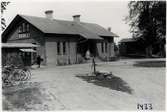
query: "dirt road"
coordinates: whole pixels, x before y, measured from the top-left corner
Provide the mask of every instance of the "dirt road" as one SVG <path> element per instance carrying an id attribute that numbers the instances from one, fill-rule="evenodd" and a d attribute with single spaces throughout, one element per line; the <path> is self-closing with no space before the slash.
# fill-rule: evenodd
<path id="1" fill-rule="evenodd" d="M 119 77 L 122 81 L 126 82 L 132 91 L 132 95 L 122 89 L 104 87 L 84 80 L 77 76 L 83 76 L 90 72 L 90 68 L 91 64 L 84 64 L 65 66 L 48 66 L 37 69 L 32 70 L 33 75 L 31 81 L 32 85 L 28 90 L 24 91 L 25 96 L 22 97 L 27 96 L 27 101 L 28 102 L 24 101 L 25 105 L 23 106 L 14 106 L 17 101 L 16 96 L 19 97 L 18 94 L 22 94 L 17 92 L 14 98 L 9 94 L 7 98 L 10 102 L 14 104 L 13 110 L 73 110 L 137 110 L 137 104 L 152 104 L 154 110 L 165 110 L 165 67 L 136 67 L 132 65 L 134 60 L 128 61 L 130 60 L 121 61 L 106 63 L 98 63 L 97 70 L 102 71 L 108 71 L 112 72 L 115 76 Z M 36 86 L 33 86 L 34 81 L 40 85 Z M 115 82 L 119 85 L 120 82 Z"/>

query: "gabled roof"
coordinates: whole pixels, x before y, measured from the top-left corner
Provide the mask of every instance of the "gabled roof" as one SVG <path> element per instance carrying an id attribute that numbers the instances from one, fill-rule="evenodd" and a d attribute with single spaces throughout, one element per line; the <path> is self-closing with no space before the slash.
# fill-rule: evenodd
<path id="1" fill-rule="evenodd" d="M 30 16 L 24 15 L 17 15 L 12 22 L 17 18 L 21 18 L 25 20 L 34 26 L 42 32 L 45 33 L 50 34 L 48 33 L 55 34 L 67 34 L 80 35 L 84 37 L 84 38 L 91 39 L 102 39 L 101 36 L 114 37 L 118 37 L 117 35 L 113 33 L 108 31 L 102 27 L 96 24 L 80 22 L 79 24 L 75 22 L 71 21 L 58 20 L 54 19 L 50 19 L 39 17 Z M 11 23 L 3 33 L 2 35 L 6 33 L 5 32 L 9 30 Z"/>

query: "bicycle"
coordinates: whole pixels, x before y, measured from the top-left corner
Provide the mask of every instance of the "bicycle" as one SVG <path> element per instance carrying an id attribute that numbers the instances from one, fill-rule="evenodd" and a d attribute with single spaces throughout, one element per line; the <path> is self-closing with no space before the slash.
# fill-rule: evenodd
<path id="1" fill-rule="evenodd" d="M 30 71 L 27 67 L 23 67 L 23 69 L 21 66 L 21 68 L 13 66 L 14 65 L 9 65 L 11 66 L 4 66 L 2 70 L 2 80 L 3 86 L 7 86 L 11 85 L 9 86 L 15 85 L 16 82 L 25 81 L 30 80 L 31 76 L 31 72 Z"/>
<path id="2" fill-rule="evenodd" d="M 2 69 L 2 81 L 3 85 L 11 85 L 12 84 L 11 75 L 12 73 L 13 75 L 13 72 L 14 66 L 12 65 L 8 66 L 4 66 Z"/>

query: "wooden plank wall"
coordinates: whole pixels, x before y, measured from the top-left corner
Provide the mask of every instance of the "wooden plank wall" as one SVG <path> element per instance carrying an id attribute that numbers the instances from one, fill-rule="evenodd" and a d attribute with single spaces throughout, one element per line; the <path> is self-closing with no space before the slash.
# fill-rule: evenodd
<path id="1" fill-rule="evenodd" d="M 45 46 L 46 50 L 46 53 L 47 57 L 46 57 L 48 65 L 50 62 L 54 62 L 52 64 L 54 63 L 56 65 L 60 65 L 73 64 L 77 63 L 76 60 L 76 43 L 73 39 L 69 39 L 54 37 L 48 37 L 50 38 L 46 38 L 46 45 L 45 43 L 46 47 Z M 57 42 L 60 42 L 60 53 L 58 56 L 57 51 Z M 63 52 L 63 42 L 65 42 L 66 49 L 66 53 L 64 55 Z M 53 45 L 54 43 L 54 45 L 51 46 L 50 43 L 51 45 L 51 41 Z M 52 59 L 49 59 L 50 56 Z M 54 61 L 53 57 L 54 58 L 56 59 Z"/>
<path id="2" fill-rule="evenodd" d="M 110 60 L 108 59 L 115 56 L 114 49 L 114 43 L 111 42 L 103 41 L 103 44 L 106 44 L 104 43 L 107 42 L 107 53 L 105 50 L 105 45 L 104 45 L 104 49 L 103 47 L 104 51 L 102 54 L 102 44 L 101 46 L 102 42 L 98 42 L 97 45 L 98 54 L 100 59 L 108 61 L 106 60 Z"/>

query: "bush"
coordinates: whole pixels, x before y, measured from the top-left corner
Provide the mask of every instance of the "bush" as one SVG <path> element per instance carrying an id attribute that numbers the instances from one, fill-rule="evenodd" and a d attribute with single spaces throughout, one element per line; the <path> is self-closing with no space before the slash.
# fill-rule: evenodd
<path id="1" fill-rule="evenodd" d="M 15 53 L 11 53 L 9 54 L 4 55 L 3 53 L 2 58 L 2 65 L 5 66 L 13 65 L 18 66 L 24 66 L 24 64 L 22 58 L 19 54 Z"/>

